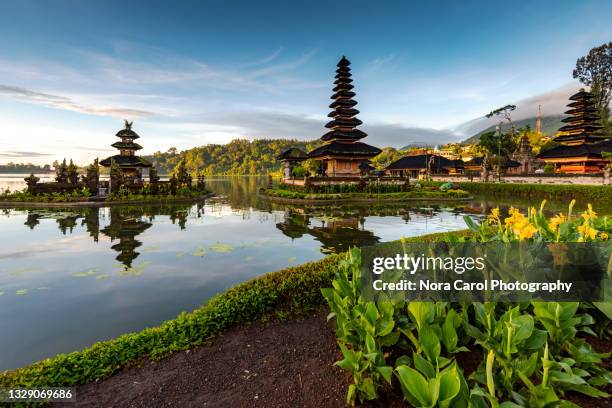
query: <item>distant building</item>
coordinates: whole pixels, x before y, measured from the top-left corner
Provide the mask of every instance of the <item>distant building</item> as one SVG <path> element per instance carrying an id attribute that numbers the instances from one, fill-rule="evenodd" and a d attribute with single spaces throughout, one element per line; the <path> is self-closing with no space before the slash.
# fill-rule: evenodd
<path id="1" fill-rule="evenodd" d="M 464 165 L 462 160 L 450 160 L 438 155 L 411 155 L 405 156 L 388 165 L 385 169 L 385 175 L 416 178 L 421 174 L 459 174 L 463 172 Z"/>
<path id="2" fill-rule="evenodd" d="M 141 136 L 132 130 L 132 126 L 133 122 L 129 122 L 125 120 L 125 128 L 116 133 L 121 140 L 110 145 L 119 150 L 119 154 L 112 156 L 100 161 L 100 165 L 110 168 L 113 161 L 118 165 L 122 172 L 126 183 L 138 182 L 142 181 L 142 169 L 152 167 L 151 163 L 145 159 L 135 155 L 136 151 L 143 147 L 133 141 Z"/>
<path id="3" fill-rule="evenodd" d="M 532 150 L 527 134 L 524 134 L 521 138 L 519 145 L 511 157 L 512 161 L 519 163 L 519 166 L 515 167 L 510 167 L 507 172 L 510 174 L 520 175 L 533 174 L 538 166 L 538 161 Z"/>
<path id="4" fill-rule="evenodd" d="M 568 173 L 585 174 L 602 172 L 608 161 L 602 157 L 602 152 L 612 152 L 612 141 L 607 137 L 600 134 L 602 127 L 599 123 L 600 119 L 591 93 L 582 89 L 568 99 L 572 102 L 567 105 L 570 109 L 564 113 L 572 115 L 562 120 L 568 124 L 559 129 L 559 133 L 553 140 L 561 145 L 540 153 L 537 157 L 545 162 L 554 165 L 554 173 Z"/>
<path id="5" fill-rule="evenodd" d="M 360 176 L 364 169 L 363 161 L 368 163 L 370 159 L 381 153 L 380 149 L 359 141 L 368 135 L 357 128 L 363 122 L 355 117 L 360 112 L 353 107 L 358 103 L 353 99 L 354 95 L 349 60 L 343 56 L 337 65 L 335 85 L 332 97 L 333 101 L 330 107 L 333 111 L 327 115 L 333 119 L 324 126 L 331 130 L 320 138 L 326 143 L 308 153 L 308 157 L 320 162 L 319 175 L 332 177 L 355 176 Z"/>

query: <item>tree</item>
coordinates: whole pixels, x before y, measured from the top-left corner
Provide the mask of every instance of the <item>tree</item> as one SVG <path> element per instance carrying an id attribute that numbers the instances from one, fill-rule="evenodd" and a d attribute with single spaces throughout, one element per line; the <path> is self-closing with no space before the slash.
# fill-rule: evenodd
<path id="1" fill-rule="evenodd" d="M 66 163 L 66 159 L 64 158 L 61 164 L 59 164 L 55 167 L 56 171 L 56 176 L 55 178 L 58 183 L 66 183 L 68 179 L 68 167 Z"/>
<path id="2" fill-rule="evenodd" d="M 514 125 L 512 121 L 511 114 L 516 108 L 516 105 L 510 105 L 510 104 L 497 109 L 496 109 L 485 115 L 488 118 L 495 116 L 505 119 L 509 123 L 510 127 L 510 134 L 513 139 L 514 135 Z"/>
<path id="3" fill-rule="evenodd" d="M 516 142 L 507 134 L 499 133 L 494 131 L 490 131 L 482 134 L 480 137 L 480 141 L 478 145 L 488 156 L 497 156 L 499 154 L 503 157 L 509 156 L 516 150 L 517 146 Z M 500 135 L 501 137 L 501 144 L 500 141 Z"/>
<path id="4" fill-rule="evenodd" d="M 312 159 L 308 159 L 303 162 L 302 166 L 307 174 L 307 175 L 311 176 L 315 176 L 318 175 L 320 167 L 320 162 L 316 160 Z"/>
<path id="5" fill-rule="evenodd" d="M 612 133 L 612 126 L 610 122 L 610 102 L 612 95 L 612 42 L 592 48 L 587 55 L 579 58 L 576 63 L 576 67 L 573 71 L 573 78 L 590 87 L 595 97 L 595 101 L 601 117 L 601 122 L 604 127 L 604 131 L 610 136 Z"/>

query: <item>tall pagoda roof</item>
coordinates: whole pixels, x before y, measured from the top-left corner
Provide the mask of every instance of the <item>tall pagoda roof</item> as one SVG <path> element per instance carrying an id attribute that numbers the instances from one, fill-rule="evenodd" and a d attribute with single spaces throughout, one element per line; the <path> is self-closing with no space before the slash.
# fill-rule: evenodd
<path id="1" fill-rule="evenodd" d="M 575 143 L 579 142 L 586 143 L 600 142 L 601 138 L 598 134 L 603 127 L 599 122 L 600 117 L 595 106 L 592 93 L 581 89 L 577 93 L 569 97 L 570 102 L 567 106 L 571 108 L 564 113 L 572 116 L 562 119 L 563 123 L 569 123 L 559 129 L 560 134 L 553 139 L 560 143 Z"/>
<path id="2" fill-rule="evenodd" d="M 125 120 L 125 128 L 118 131 L 116 134 L 117 137 L 125 138 L 129 138 L 136 139 L 140 137 L 138 134 L 131 129 L 133 122 L 128 122 L 130 121 Z"/>
<path id="3" fill-rule="evenodd" d="M 592 99 L 593 97 L 592 93 L 585 91 L 582 87 L 578 92 L 568 98 L 569 100 L 578 101 L 586 99 Z"/>
<path id="4" fill-rule="evenodd" d="M 356 129 L 363 122 L 355 117 L 359 112 L 354 106 L 358 103 L 352 98 L 356 95 L 353 89 L 351 74 L 350 62 L 344 55 L 337 64 L 333 93 L 331 97 L 333 101 L 329 106 L 332 111 L 327 115 L 333 119 L 324 126 L 332 130 L 321 137 L 322 141 L 334 141 L 353 142 L 368 136 L 363 131 Z"/>
<path id="5" fill-rule="evenodd" d="M 314 158 L 316 157 L 331 156 L 367 157 L 372 157 L 381 153 L 381 149 L 361 142 L 345 143 L 334 140 L 313 150 L 309 153 L 309 157 Z"/>

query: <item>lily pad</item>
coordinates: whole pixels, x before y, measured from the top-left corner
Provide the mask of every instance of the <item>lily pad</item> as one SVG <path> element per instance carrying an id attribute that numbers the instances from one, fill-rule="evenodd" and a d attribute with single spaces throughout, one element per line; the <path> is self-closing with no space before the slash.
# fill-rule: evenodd
<path id="1" fill-rule="evenodd" d="M 203 257 L 207 254 L 207 250 L 203 247 L 199 247 L 191 254 L 194 256 L 199 257 Z"/>
<path id="2" fill-rule="evenodd" d="M 291 264 L 295 263 L 297 259 L 296 257 L 291 257 L 288 259 L 288 263 Z"/>
<path id="3" fill-rule="evenodd" d="M 101 274 L 96 276 L 96 280 L 103 280 L 108 278 L 111 276 L 108 274 Z"/>
<path id="4" fill-rule="evenodd" d="M 15 294 L 19 296 L 24 295 L 26 295 L 28 293 L 28 289 L 20 289 L 16 291 Z"/>
<path id="5" fill-rule="evenodd" d="M 150 261 L 142 261 L 139 265 L 124 269 L 118 272 L 119 277 L 120 276 L 140 276 L 144 271 L 147 266 L 150 265 Z"/>
<path id="6" fill-rule="evenodd" d="M 252 256 L 247 256 L 243 259 L 248 262 L 249 261 L 251 261 L 255 258 Z"/>
<path id="7" fill-rule="evenodd" d="M 72 274 L 72 276 L 77 277 L 86 277 L 95 275 L 97 273 L 97 269 L 95 268 L 90 269 Z"/>
<path id="8" fill-rule="evenodd" d="M 226 243 L 216 243 L 211 246 L 210 249 L 215 252 L 220 253 L 231 253 L 234 249 L 235 248 L 231 245 Z"/>

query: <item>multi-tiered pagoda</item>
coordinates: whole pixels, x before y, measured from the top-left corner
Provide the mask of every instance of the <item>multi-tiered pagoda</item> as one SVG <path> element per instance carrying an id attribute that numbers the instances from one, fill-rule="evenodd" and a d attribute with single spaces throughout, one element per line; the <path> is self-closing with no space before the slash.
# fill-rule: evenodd
<path id="1" fill-rule="evenodd" d="M 331 130 L 321 137 L 325 144 L 308 153 L 308 157 L 320 162 L 320 175 L 332 177 L 343 176 L 359 176 L 363 167 L 368 163 L 370 159 L 379 154 L 381 150 L 376 147 L 358 141 L 368 135 L 357 128 L 363 122 L 355 117 L 360 112 L 354 107 L 358 103 L 352 98 L 356 95 L 353 91 L 350 64 L 349 60 L 343 56 L 337 65 L 334 93 L 331 97 L 333 101 L 330 107 L 333 111 L 327 115 L 333 119 L 324 126 Z"/>
<path id="2" fill-rule="evenodd" d="M 126 182 L 138 182 L 142 180 L 142 169 L 151 167 L 152 165 L 149 161 L 136 155 L 136 151 L 143 147 L 133 141 L 141 136 L 132 130 L 132 126 L 133 122 L 129 122 L 125 120 L 125 128 L 116 133 L 121 140 L 110 145 L 119 150 L 119 154 L 112 156 L 100 161 L 100 165 L 110 168 L 113 161 L 118 165 L 122 172 Z"/>
<path id="3" fill-rule="evenodd" d="M 600 134 L 602 127 L 599 123 L 600 118 L 591 93 L 581 89 L 569 98 L 572 102 L 567 105 L 570 109 L 564 113 L 571 115 L 562 121 L 567 124 L 559 129 L 559 133 L 553 140 L 561 145 L 543 152 L 536 156 L 547 163 L 553 164 L 555 173 L 577 173 L 581 174 L 601 172 L 608 161 L 602 157 L 602 152 L 612 152 L 612 143 L 609 138 Z"/>

